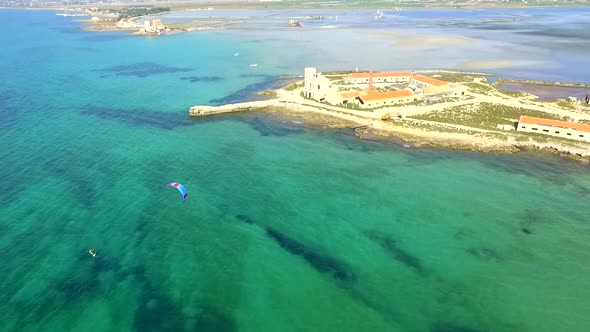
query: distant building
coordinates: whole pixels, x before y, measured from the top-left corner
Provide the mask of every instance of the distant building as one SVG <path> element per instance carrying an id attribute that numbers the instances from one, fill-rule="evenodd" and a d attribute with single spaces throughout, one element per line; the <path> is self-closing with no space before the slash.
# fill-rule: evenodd
<path id="1" fill-rule="evenodd" d="M 464 85 L 456 83 L 448 83 L 443 85 L 433 86 L 424 87 L 420 89 L 422 94 L 428 96 L 433 95 L 456 96 L 460 96 L 464 95 L 468 88 Z"/>
<path id="2" fill-rule="evenodd" d="M 96 16 L 93 16 L 91 19 L 92 22 L 96 22 L 100 21 L 100 18 Z"/>
<path id="3" fill-rule="evenodd" d="M 370 93 L 362 95 L 359 95 L 358 99 L 361 105 L 366 108 L 373 108 L 402 103 L 408 103 L 414 101 L 415 97 L 412 91 L 406 89 L 404 90 L 394 91 L 379 93 Z"/>
<path id="4" fill-rule="evenodd" d="M 304 97 L 336 105 L 358 104 L 361 108 L 373 108 L 396 104 L 408 103 L 429 96 L 463 96 L 467 90 L 466 86 L 456 83 L 450 83 L 430 77 L 419 75 L 414 76 L 411 71 L 397 72 L 379 72 L 351 73 L 344 79 L 348 83 L 361 85 L 364 91 L 351 90 L 347 91 L 338 91 L 338 86 L 333 85 L 331 81 L 317 72 L 315 68 L 309 67 L 304 70 L 304 87 L 303 91 Z M 373 83 L 407 83 L 405 89 L 394 91 L 382 92 L 373 88 Z"/>
<path id="5" fill-rule="evenodd" d="M 303 89 L 304 97 L 314 99 L 320 101 L 325 101 L 327 96 L 332 94 L 336 92 L 336 90 L 333 86 L 329 79 L 323 76 L 317 72 L 316 68 L 310 67 L 304 68 L 304 87 Z"/>
<path id="6" fill-rule="evenodd" d="M 153 20 L 152 25 L 153 23 L 153 29 L 158 32 L 161 31 L 165 30 L 165 27 L 162 21 L 158 19 L 157 20 Z"/>
<path id="7" fill-rule="evenodd" d="M 422 75 L 416 75 L 411 77 L 411 81 L 418 86 L 423 87 L 435 87 L 447 85 L 450 83 L 430 77 Z"/>
<path id="8" fill-rule="evenodd" d="M 536 133 L 560 137 L 583 141 L 590 142 L 590 124 L 586 124 L 562 121 L 549 119 L 525 116 L 521 116 L 517 126 L 517 131 Z"/>
<path id="9" fill-rule="evenodd" d="M 372 76 L 373 83 L 383 83 L 408 82 L 412 79 L 413 73 L 409 71 L 402 72 L 386 72 L 364 73 L 350 73 L 346 79 L 347 83 L 360 84 L 365 83 L 369 83 L 369 80 Z"/>

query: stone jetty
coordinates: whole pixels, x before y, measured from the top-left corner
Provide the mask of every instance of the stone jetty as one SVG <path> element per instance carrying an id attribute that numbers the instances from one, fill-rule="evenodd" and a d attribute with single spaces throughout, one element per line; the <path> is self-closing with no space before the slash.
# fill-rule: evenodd
<path id="1" fill-rule="evenodd" d="M 281 103 L 276 100 L 266 100 L 262 101 L 257 101 L 238 103 L 221 105 L 219 106 L 210 106 L 202 105 L 194 106 L 189 109 L 189 115 L 191 116 L 198 117 L 212 115 L 245 111 L 249 111 L 255 109 L 272 106 L 277 106 Z"/>

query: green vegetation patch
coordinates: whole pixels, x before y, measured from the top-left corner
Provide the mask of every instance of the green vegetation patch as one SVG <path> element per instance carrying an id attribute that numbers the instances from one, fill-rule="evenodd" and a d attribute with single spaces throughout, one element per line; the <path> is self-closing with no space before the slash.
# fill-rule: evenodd
<path id="1" fill-rule="evenodd" d="M 477 83 L 471 82 L 473 83 L 465 83 L 464 85 L 468 87 L 470 91 L 481 94 L 486 94 L 494 89 L 493 88 L 493 87 L 487 84 L 483 83 Z"/>
<path id="2" fill-rule="evenodd" d="M 505 95 L 506 95 L 517 98 L 519 97 L 523 97 L 527 95 L 528 94 L 519 91 L 515 91 L 509 90 L 498 89 L 498 91 Z"/>
<path id="3" fill-rule="evenodd" d="M 481 75 L 475 75 L 460 73 L 437 73 L 435 77 L 434 78 L 442 80 L 447 82 L 458 83 L 466 83 L 473 82 L 473 80 L 477 77 L 481 77 Z"/>
<path id="4" fill-rule="evenodd" d="M 544 86 L 550 86 L 571 87 L 581 87 L 583 88 L 590 87 L 590 84 L 583 83 L 561 82 L 552 82 L 532 80 L 522 80 L 504 79 L 500 79 L 494 82 L 494 86 L 498 86 L 504 83 L 509 83 L 526 84 Z"/>
<path id="5" fill-rule="evenodd" d="M 289 91 L 293 91 L 304 86 L 304 83 L 300 82 L 295 82 L 285 87 L 284 90 Z"/>
<path id="6" fill-rule="evenodd" d="M 499 124 L 506 124 L 510 125 L 515 124 L 513 120 L 517 119 L 522 115 L 563 120 L 558 116 L 539 111 L 503 105 L 502 104 L 482 103 L 480 104 L 472 104 L 452 107 L 436 112 L 413 116 L 413 118 L 430 121 L 460 125 L 491 130 L 497 130 L 496 126 Z"/>
<path id="7" fill-rule="evenodd" d="M 153 15 L 160 13 L 169 12 L 171 8 L 159 7 L 154 7 L 150 8 L 146 7 L 127 7 L 119 10 L 119 19 L 125 18 L 136 17 L 140 16 Z"/>

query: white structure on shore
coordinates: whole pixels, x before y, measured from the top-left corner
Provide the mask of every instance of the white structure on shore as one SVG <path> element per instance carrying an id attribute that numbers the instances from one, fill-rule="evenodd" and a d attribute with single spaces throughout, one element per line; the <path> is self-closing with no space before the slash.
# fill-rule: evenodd
<path id="1" fill-rule="evenodd" d="M 304 81 L 303 96 L 311 99 L 336 105 L 344 105 L 355 104 L 363 108 L 374 108 L 397 104 L 409 103 L 428 96 L 459 96 L 464 94 L 467 88 L 460 84 L 447 82 L 421 75 L 413 75 L 412 71 L 394 72 L 365 72 L 361 73 L 355 72 L 348 74 L 344 79 L 344 84 L 335 84 L 325 77 L 314 68 L 310 67 L 304 69 Z M 373 84 L 379 84 L 382 89 L 391 90 L 383 92 L 373 88 Z M 355 86 L 347 91 L 339 91 L 345 88 L 347 84 Z"/>
<path id="2" fill-rule="evenodd" d="M 304 97 L 309 98 L 320 101 L 325 101 L 328 96 L 333 94 L 337 91 L 333 86 L 329 79 L 317 72 L 316 68 L 310 67 L 304 68 L 304 87 L 303 89 Z"/>
<path id="3" fill-rule="evenodd" d="M 372 108 L 379 107 L 396 104 L 400 104 L 412 102 L 416 100 L 416 97 L 412 91 L 408 89 L 402 90 L 385 92 L 381 93 L 377 91 L 377 93 L 368 93 L 359 95 L 358 99 L 361 106 L 367 108 Z M 370 91 L 376 91 L 375 89 Z"/>
<path id="4" fill-rule="evenodd" d="M 535 133 L 583 141 L 590 142 L 590 124 L 577 123 L 541 118 L 525 116 L 521 116 L 517 126 L 517 131 Z"/>
<path id="5" fill-rule="evenodd" d="M 158 20 L 153 20 L 150 24 L 149 20 L 144 21 L 143 29 L 143 32 L 148 33 L 159 33 L 165 31 L 166 28 L 161 20 L 157 19 Z"/>
<path id="6" fill-rule="evenodd" d="M 413 77 L 413 73 L 410 71 L 406 71 L 402 72 L 390 72 L 360 73 L 353 73 L 349 74 L 345 80 L 348 83 L 356 84 L 369 83 L 369 79 L 372 77 L 373 83 L 381 83 L 410 82 L 411 78 Z M 358 72 L 358 66 L 357 69 Z"/>

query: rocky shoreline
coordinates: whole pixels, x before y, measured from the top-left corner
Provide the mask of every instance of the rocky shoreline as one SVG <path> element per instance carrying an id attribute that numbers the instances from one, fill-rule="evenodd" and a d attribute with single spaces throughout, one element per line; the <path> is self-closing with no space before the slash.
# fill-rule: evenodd
<path id="1" fill-rule="evenodd" d="M 550 140 L 536 141 L 534 137 L 526 137 L 520 133 L 510 132 L 495 132 L 456 125 L 452 130 L 446 130 L 445 123 L 438 126 L 430 126 L 431 122 L 423 121 L 429 126 L 420 126 L 420 120 L 395 118 L 384 120 L 379 113 L 374 112 L 340 109 L 300 97 L 299 91 L 295 90 L 278 89 L 273 91 L 275 97 L 265 100 L 215 106 L 204 105 L 191 107 L 188 112 L 191 117 L 213 116 L 239 112 L 263 112 L 295 118 L 314 128 L 323 129 L 355 129 L 355 135 L 361 139 L 385 141 L 415 147 L 437 147 L 458 150 L 468 150 L 489 153 L 516 153 L 522 151 L 538 151 L 549 152 L 567 158 L 586 162 L 590 162 L 590 145 L 576 142 L 563 142 L 556 140 Z"/>

